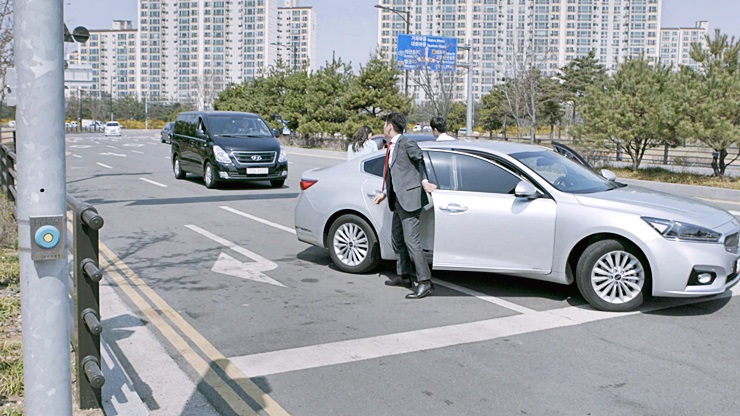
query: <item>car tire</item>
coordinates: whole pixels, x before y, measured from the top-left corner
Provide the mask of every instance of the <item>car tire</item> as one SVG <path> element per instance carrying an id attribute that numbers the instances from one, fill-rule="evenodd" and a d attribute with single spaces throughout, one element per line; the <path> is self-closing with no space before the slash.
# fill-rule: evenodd
<path id="1" fill-rule="evenodd" d="M 284 186 L 285 180 L 271 180 L 270 183 L 273 188 L 281 188 Z"/>
<path id="2" fill-rule="evenodd" d="M 346 214 L 337 219 L 330 228 L 327 240 L 327 244 L 332 261 L 342 271 L 350 273 L 366 273 L 376 268 L 380 261 L 380 250 L 377 237 L 373 229 L 364 219 L 352 214 Z"/>
<path id="3" fill-rule="evenodd" d="M 174 157 L 173 164 L 173 169 L 174 175 L 176 179 L 185 179 L 187 174 L 184 170 L 183 171 L 181 165 L 180 161 L 179 156 L 175 155 Z"/>
<path id="4" fill-rule="evenodd" d="M 639 250 L 628 242 L 612 239 L 598 241 L 588 246 L 581 255 L 576 266 L 576 282 L 579 290 L 589 304 L 599 310 L 614 312 L 621 312 L 634 310 L 642 304 L 644 299 L 644 294 L 649 286 L 650 275 L 649 266 L 645 258 Z"/>
<path id="5" fill-rule="evenodd" d="M 205 186 L 209 189 L 213 189 L 217 188 L 218 184 L 217 178 L 212 165 L 210 162 L 206 162 L 204 168 L 204 172 L 203 177 Z"/>

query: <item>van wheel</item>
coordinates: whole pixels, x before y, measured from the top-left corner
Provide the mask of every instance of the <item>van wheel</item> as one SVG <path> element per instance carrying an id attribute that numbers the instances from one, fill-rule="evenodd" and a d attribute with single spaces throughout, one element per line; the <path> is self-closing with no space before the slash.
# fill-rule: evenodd
<path id="1" fill-rule="evenodd" d="M 182 169 L 180 161 L 179 156 L 174 156 L 173 165 L 173 169 L 174 175 L 176 179 L 185 179 L 187 174 Z"/>
<path id="2" fill-rule="evenodd" d="M 649 266 L 643 255 L 633 246 L 623 241 L 610 239 L 595 242 L 586 248 L 579 259 L 576 269 L 576 281 L 579 291 L 590 304 L 597 309 L 605 311 L 617 312 L 630 311 L 635 309 L 643 303 L 644 293 L 649 286 Z"/>
<path id="3" fill-rule="evenodd" d="M 285 180 L 271 180 L 270 182 L 272 187 L 275 188 L 281 188 L 284 186 Z"/>
<path id="4" fill-rule="evenodd" d="M 365 273 L 374 269 L 380 263 L 380 250 L 377 238 L 372 228 L 364 219 L 352 214 L 347 214 L 338 218 L 332 225 L 328 233 L 327 244 L 331 259 L 336 266 L 343 271 L 351 273 Z"/>
<path id="5" fill-rule="evenodd" d="M 204 181 L 206 188 L 213 189 L 217 187 L 218 183 L 216 178 L 216 174 L 210 162 L 207 162 L 204 168 Z"/>

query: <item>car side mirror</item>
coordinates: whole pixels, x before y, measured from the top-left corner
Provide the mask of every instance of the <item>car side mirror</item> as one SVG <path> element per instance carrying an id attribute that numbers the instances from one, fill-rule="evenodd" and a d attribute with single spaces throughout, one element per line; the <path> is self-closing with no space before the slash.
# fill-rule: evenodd
<path id="1" fill-rule="evenodd" d="M 197 129 L 195 133 L 196 137 L 201 138 L 205 137 L 205 132 L 201 129 Z"/>
<path id="2" fill-rule="evenodd" d="M 515 195 L 517 198 L 534 199 L 539 198 L 541 195 L 537 189 L 530 183 L 526 181 L 522 180 L 517 185 L 515 189 Z"/>
<path id="3" fill-rule="evenodd" d="M 281 133 L 279 129 L 273 129 L 272 132 L 273 136 L 277 138 L 278 137 L 279 137 Z"/>
<path id="4" fill-rule="evenodd" d="M 600 172 L 603 177 L 612 182 L 616 181 L 617 179 L 617 177 L 615 173 L 607 169 L 602 169 Z"/>

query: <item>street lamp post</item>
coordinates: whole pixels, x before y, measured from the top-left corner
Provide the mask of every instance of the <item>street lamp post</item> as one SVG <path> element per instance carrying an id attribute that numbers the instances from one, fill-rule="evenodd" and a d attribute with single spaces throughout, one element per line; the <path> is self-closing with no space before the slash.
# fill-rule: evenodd
<path id="1" fill-rule="evenodd" d="M 406 24 L 406 29 L 405 34 L 410 34 L 410 10 L 403 10 L 384 6 L 380 5 L 376 5 L 373 7 L 383 10 L 389 11 L 399 16 Z M 408 96 L 408 71 L 404 69 L 404 87 L 405 95 Z"/>

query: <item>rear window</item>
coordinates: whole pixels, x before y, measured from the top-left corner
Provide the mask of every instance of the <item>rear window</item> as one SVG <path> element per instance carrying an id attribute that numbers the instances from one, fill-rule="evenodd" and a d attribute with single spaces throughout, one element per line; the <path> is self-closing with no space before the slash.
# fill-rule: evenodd
<path id="1" fill-rule="evenodd" d="M 106 126 L 111 127 L 116 127 L 121 125 L 117 122 L 108 122 L 106 125 Z"/>

